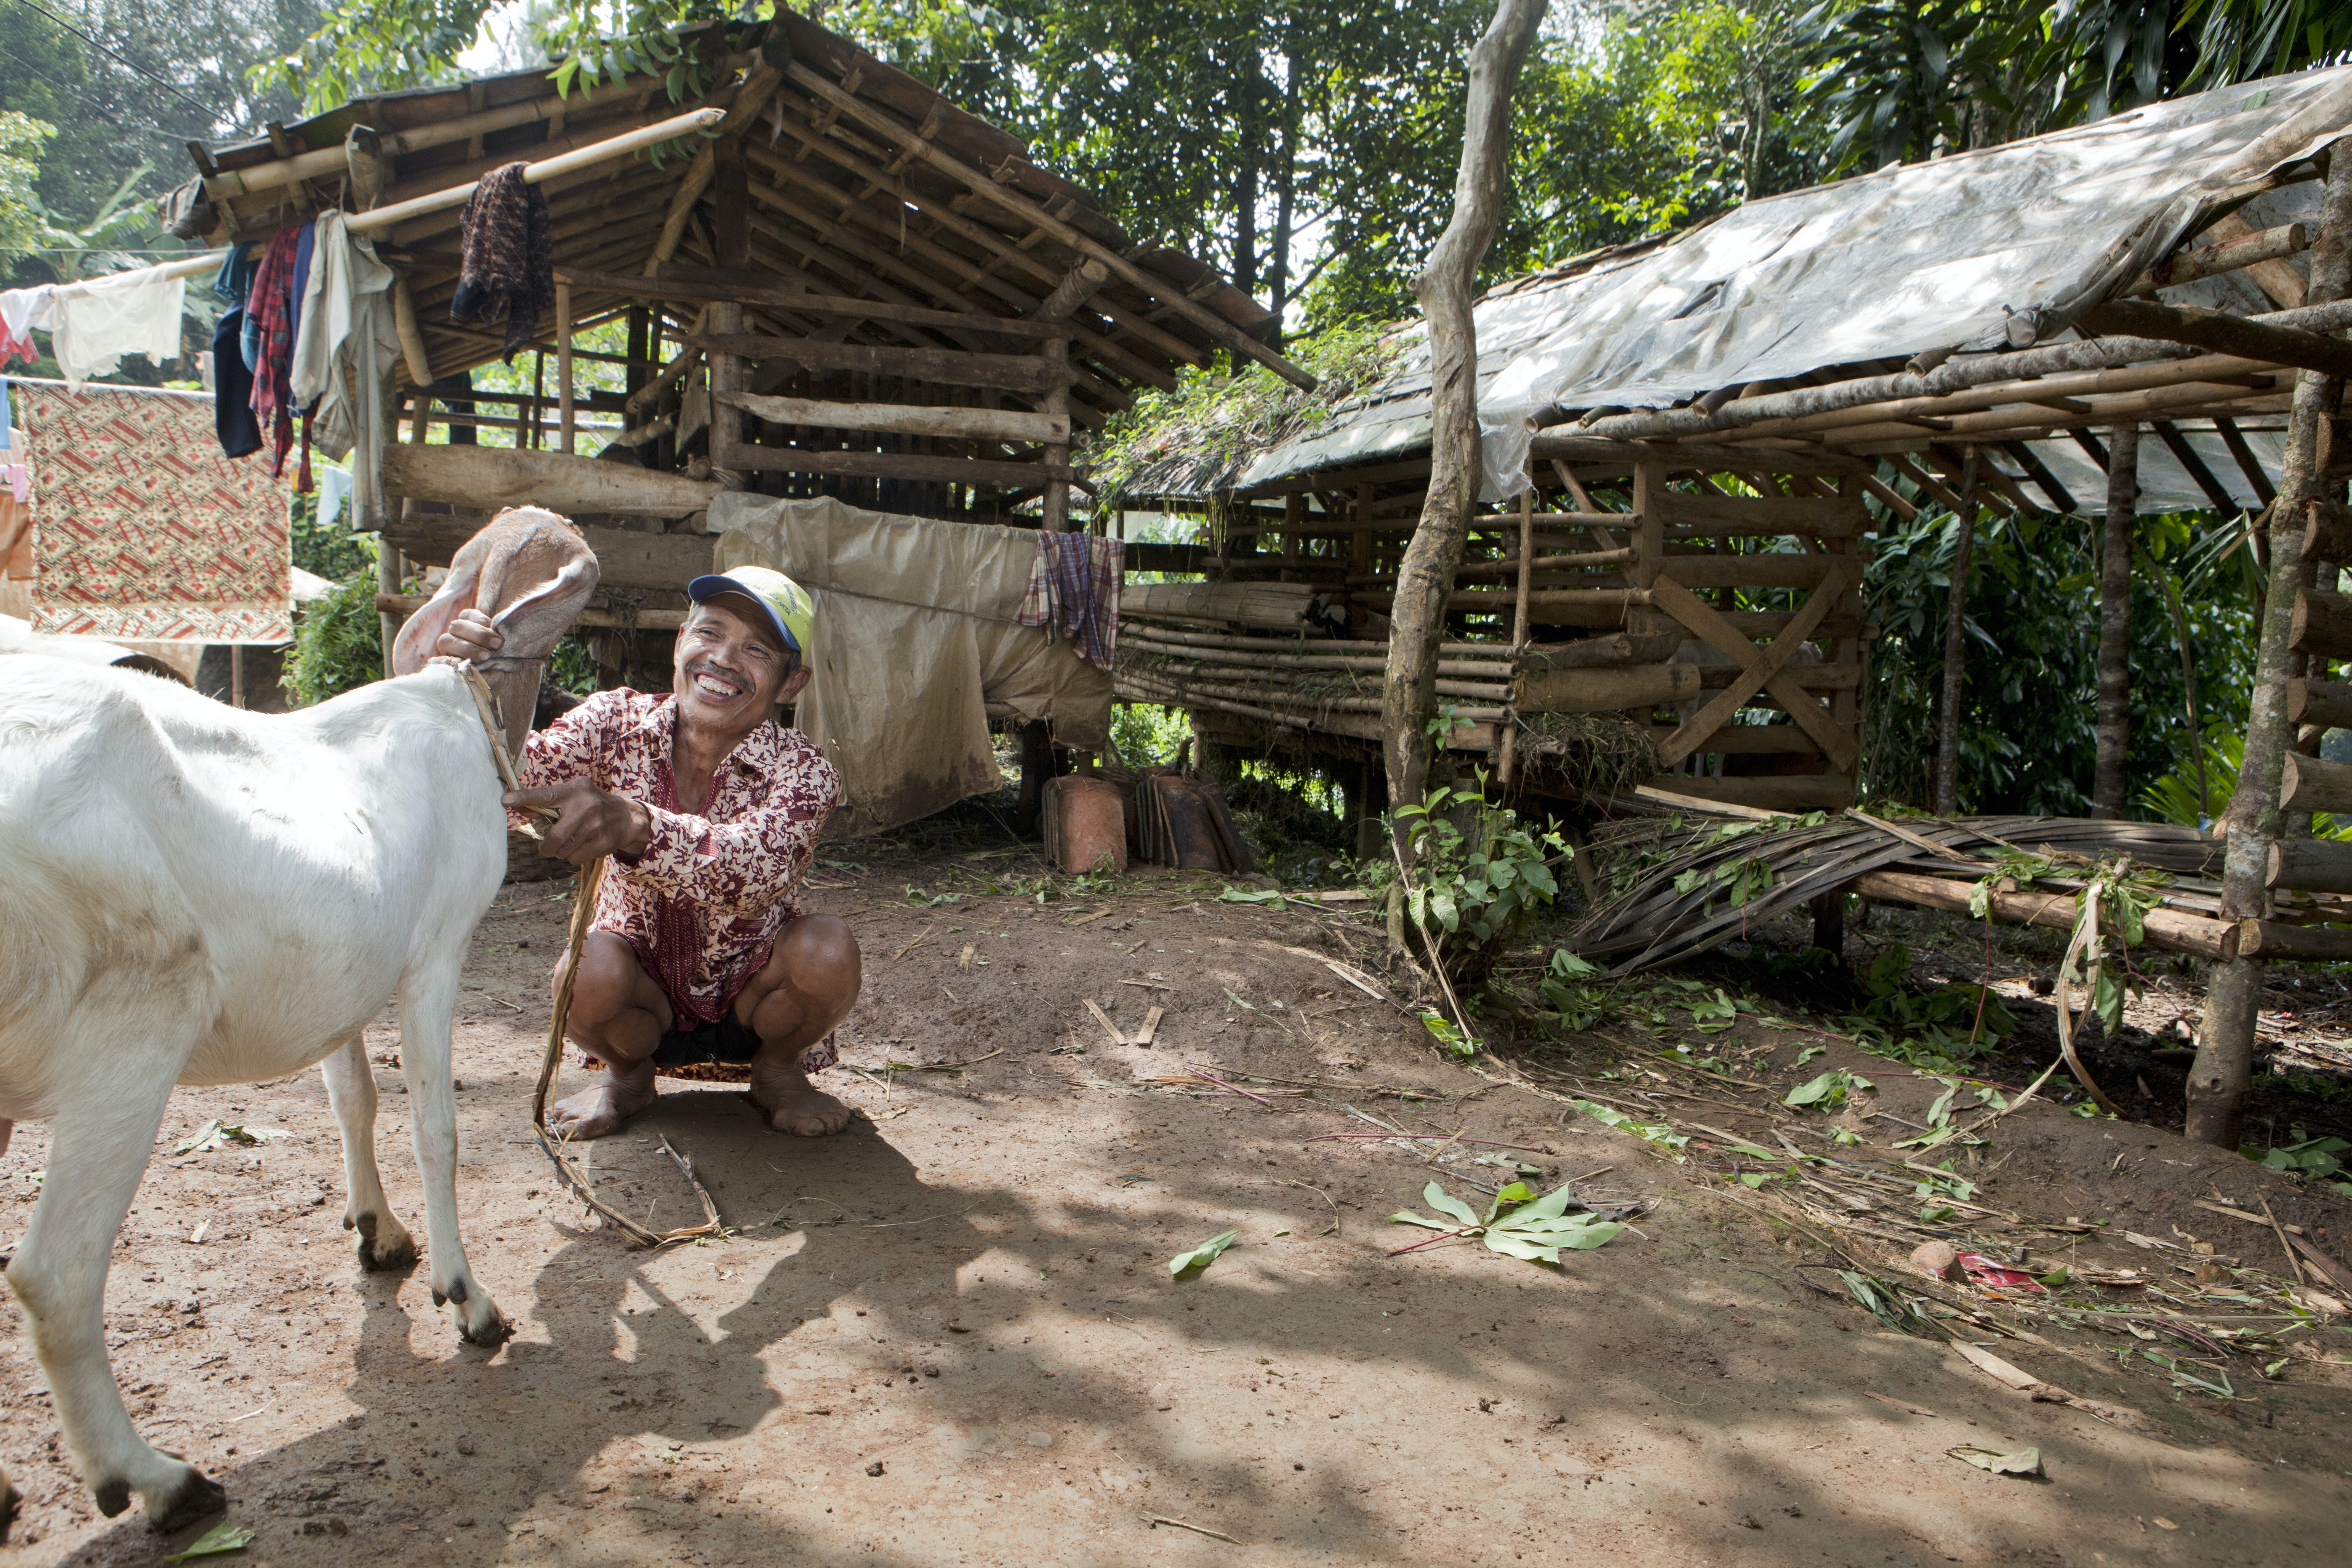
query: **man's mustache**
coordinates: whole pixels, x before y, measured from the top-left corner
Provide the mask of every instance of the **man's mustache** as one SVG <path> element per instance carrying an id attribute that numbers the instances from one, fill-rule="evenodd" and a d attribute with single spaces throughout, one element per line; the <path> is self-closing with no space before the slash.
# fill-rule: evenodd
<path id="1" fill-rule="evenodd" d="M 689 679 L 699 674 L 709 674 L 730 682 L 747 690 L 751 689 L 755 684 L 750 678 L 729 668 L 707 661 L 697 661 L 687 666 L 686 672 Z"/>

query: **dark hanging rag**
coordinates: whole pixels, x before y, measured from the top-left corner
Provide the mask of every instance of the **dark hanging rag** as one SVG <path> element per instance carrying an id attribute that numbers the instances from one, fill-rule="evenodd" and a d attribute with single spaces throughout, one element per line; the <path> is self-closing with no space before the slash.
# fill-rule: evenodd
<path id="1" fill-rule="evenodd" d="M 294 441 L 293 412 L 290 390 L 290 360 L 296 334 L 295 303 L 308 273 L 298 262 L 299 251 L 313 226 L 307 222 L 296 228 L 280 229 L 272 238 L 254 279 L 246 310 L 247 320 L 254 323 L 258 353 L 252 361 L 251 408 L 259 429 L 267 433 L 271 447 L 271 474 L 281 474 L 285 458 Z"/>
<path id="2" fill-rule="evenodd" d="M 554 291 L 552 246 L 548 205 L 539 188 L 523 181 L 526 164 L 517 161 L 483 176 L 461 216 L 461 271 L 451 310 L 452 321 L 507 321 L 504 347 L 507 363 L 536 335 L 541 314 L 552 304 Z"/>
<path id="3" fill-rule="evenodd" d="M 1091 533 L 1040 531 L 1030 579 L 1015 618 L 1019 625 L 1045 627 L 1050 643 L 1066 632 L 1082 658 L 1099 669 L 1111 670 L 1115 661 L 1119 593 L 1123 579 L 1123 542 Z"/>
<path id="4" fill-rule="evenodd" d="M 244 309 L 240 306 L 226 311 L 219 321 L 214 341 L 216 432 L 225 456 L 235 459 L 259 450 L 263 444 L 259 424 L 251 406 L 253 375 L 242 355 L 240 342 L 244 321 Z"/>

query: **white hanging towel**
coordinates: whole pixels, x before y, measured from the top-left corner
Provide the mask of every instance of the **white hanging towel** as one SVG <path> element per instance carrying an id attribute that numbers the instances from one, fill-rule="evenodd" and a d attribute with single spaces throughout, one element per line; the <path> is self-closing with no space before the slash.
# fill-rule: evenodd
<path id="1" fill-rule="evenodd" d="M 181 320 L 184 300 L 184 279 L 159 277 L 157 269 L 146 268 L 57 287 L 52 295 L 56 317 L 52 345 L 65 380 L 76 387 L 92 377 L 116 372 L 124 353 L 142 353 L 159 364 L 182 353 Z"/>
<path id="2" fill-rule="evenodd" d="M 25 341 L 32 329 L 55 331 L 54 286 L 41 285 L 25 289 L 0 290 L 0 325 L 4 325 L 8 339 Z"/>

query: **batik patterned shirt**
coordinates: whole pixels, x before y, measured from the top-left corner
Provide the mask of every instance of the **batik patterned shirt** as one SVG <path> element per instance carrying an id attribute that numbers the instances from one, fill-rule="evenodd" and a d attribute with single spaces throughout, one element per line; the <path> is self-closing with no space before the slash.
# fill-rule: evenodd
<path id="1" fill-rule="evenodd" d="M 639 856 L 614 858 L 602 884 L 592 928 L 622 935 L 669 998 L 679 1030 L 719 1019 L 742 986 L 767 963 L 781 928 L 802 912 L 799 897 L 823 825 L 844 795 L 837 772 L 801 731 L 767 723 L 745 738 L 719 765 L 701 815 L 679 811 L 672 763 L 677 710 L 675 697 L 621 689 L 597 693 L 529 739 L 518 771 L 522 787 L 533 789 L 576 778 L 646 806 L 652 824 L 651 841 Z"/>

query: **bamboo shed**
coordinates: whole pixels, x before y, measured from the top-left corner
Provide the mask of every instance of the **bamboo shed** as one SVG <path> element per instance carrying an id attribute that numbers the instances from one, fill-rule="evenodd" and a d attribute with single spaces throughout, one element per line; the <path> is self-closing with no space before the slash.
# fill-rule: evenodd
<path id="1" fill-rule="evenodd" d="M 2298 484 L 2340 488 L 2352 443 L 2303 476 L 2289 455 L 2289 410 L 2298 374 L 2352 370 L 2352 305 L 2315 286 L 2328 147 L 2352 125 L 2352 68 L 2306 73 L 2147 107 L 2095 124 L 1752 202 L 1691 231 L 1595 253 L 1492 289 L 1475 308 L 1486 502 L 1451 592 L 1437 692 L 1458 720 L 1451 742 L 1526 792 L 1598 808 L 1634 784 L 1754 810 L 1841 809 L 1853 801 L 1871 638 L 1860 588 L 1878 527 L 1926 506 L 2114 515 L 2200 508 L 2259 512 Z M 1209 466 L 1184 452 L 1145 462 L 1118 501 L 1203 516 L 1215 548 L 1202 585 L 1128 591 L 1121 694 L 1187 706 L 1210 738 L 1354 755 L 1377 805 L 1376 714 L 1395 568 L 1426 497 L 1430 418 L 1428 348 L 1416 323 L 1398 331 L 1395 368 L 1291 436 Z M 2335 632 L 2333 595 L 2311 594 L 2296 635 L 2311 654 L 2352 657 L 2352 621 Z M 2314 674 L 2294 698 L 2315 724 L 2352 717 L 2342 686 Z M 2306 781 L 2296 805 L 2335 794 Z"/>
<path id="2" fill-rule="evenodd" d="M 708 25 L 682 35 L 714 74 L 702 104 L 671 103 L 658 77 L 634 76 L 562 96 L 540 69 L 366 98 L 234 147 L 193 145 L 215 244 L 250 244 L 338 205 L 394 269 L 401 355 L 380 458 L 387 491 L 402 504 L 383 535 L 409 566 L 443 564 L 492 508 L 530 501 L 580 520 L 602 565 L 602 589 L 584 615 L 613 679 L 660 679 L 667 658 L 621 643 L 680 623 L 686 581 L 711 567 L 706 510 L 720 492 L 836 500 L 883 514 L 1059 530 L 1069 528 L 1073 441 L 1131 403 L 1136 387 L 1173 387 L 1175 368 L 1223 353 L 1308 380 L 1268 345 L 1275 318 L 1199 260 L 1130 237 L 1084 191 L 1030 162 L 1024 143 L 821 26 L 782 8 L 772 23 Z M 519 161 L 549 202 L 554 301 L 523 347 L 529 391 L 473 389 L 466 373 L 504 355 L 503 326 L 456 321 L 460 210 L 482 175 Z M 590 390 L 579 374 L 589 362 L 618 362 L 624 390 Z M 623 353 L 591 353 L 581 333 L 624 323 Z M 386 552 L 383 610 L 404 614 L 395 552 Z M 1185 566 L 1192 552 L 1143 551 L 1135 565 Z M 510 447 L 468 444 L 481 431 L 511 432 Z M 590 422 L 603 445 L 594 458 L 582 452 Z"/>

